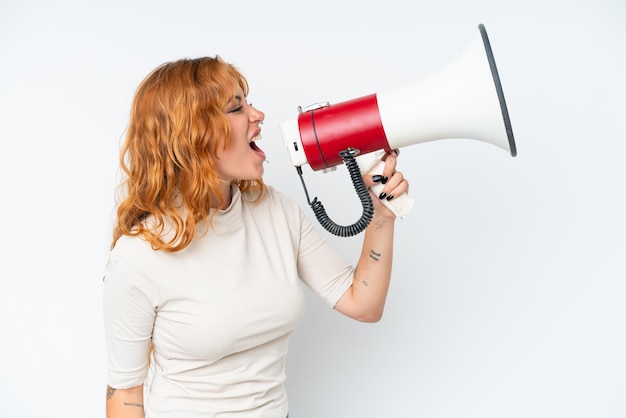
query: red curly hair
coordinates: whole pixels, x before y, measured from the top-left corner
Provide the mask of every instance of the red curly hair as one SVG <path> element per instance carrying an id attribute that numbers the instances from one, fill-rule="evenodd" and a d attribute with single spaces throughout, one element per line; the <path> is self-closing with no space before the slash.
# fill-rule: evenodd
<path id="1" fill-rule="evenodd" d="M 208 219 L 203 234 L 207 233 L 212 220 L 211 208 L 222 207 L 226 204 L 219 187 L 220 181 L 216 169 L 216 156 L 218 151 L 227 147 L 231 139 L 230 125 L 223 111 L 224 106 L 240 87 L 247 96 L 249 89 L 247 81 L 235 67 L 217 56 L 192 59 L 183 59 L 163 64 L 151 72 L 138 87 L 133 101 L 127 133 L 120 152 L 120 167 L 124 177 L 120 185 L 123 198 L 119 201 L 111 249 L 122 235 L 140 236 L 150 243 L 153 249 L 174 252 L 184 249 L 195 238 L 197 226 L 203 221 Z M 235 181 L 242 192 L 257 191 L 259 200 L 264 190 L 263 180 Z M 165 219 L 170 220 L 174 233 L 164 241 Z M 144 222 L 150 216 L 150 222 Z"/>

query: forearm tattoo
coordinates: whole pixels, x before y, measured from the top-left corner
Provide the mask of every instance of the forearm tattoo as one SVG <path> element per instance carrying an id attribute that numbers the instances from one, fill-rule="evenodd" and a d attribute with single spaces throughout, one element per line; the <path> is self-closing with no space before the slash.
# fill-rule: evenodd
<path id="1" fill-rule="evenodd" d="M 107 386 L 107 390 L 106 399 L 108 400 L 113 397 L 116 391 L 116 389 L 109 386 Z M 142 408 L 144 407 L 144 405 L 139 403 L 128 402 L 124 402 L 123 405 L 126 406 L 130 406 Z"/>
<path id="2" fill-rule="evenodd" d="M 381 255 L 382 254 L 370 249 L 369 257 L 375 261 L 379 261 Z"/>
<path id="3" fill-rule="evenodd" d="M 107 400 L 111 398 L 114 395 L 115 391 L 117 390 L 109 386 L 107 386 L 107 391 L 106 398 Z"/>

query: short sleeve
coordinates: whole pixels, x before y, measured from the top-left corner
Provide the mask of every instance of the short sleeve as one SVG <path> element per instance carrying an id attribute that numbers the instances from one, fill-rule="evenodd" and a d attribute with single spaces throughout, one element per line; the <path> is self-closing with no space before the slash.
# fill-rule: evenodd
<path id="1" fill-rule="evenodd" d="M 345 260 L 319 233 L 312 223 L 301 211 L 300 216 L 301 233 L 298 254 L 298 271 L 301 278 L 308 287 L 322 298 L 325 303 L 333 307 L 349 288 L 352 284 L 354 272 L 354 267 Z"/>

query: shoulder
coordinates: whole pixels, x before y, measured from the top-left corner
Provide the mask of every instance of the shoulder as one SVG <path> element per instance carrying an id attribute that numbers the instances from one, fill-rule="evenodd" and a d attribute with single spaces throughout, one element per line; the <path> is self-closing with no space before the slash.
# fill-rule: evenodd
<path id="1" fill-rule="evenodd" d="M 157 251 L 154 251 L 149 243 L 139 236 L 131 236 L 123 235 L 118 240 L 110 253 L 112 257 L 121 260 L 125 259 L 134 260 L 143 260 L 151 257 L 155 255 Z"/>
<path id="2" fill-rule="evenodd" d="M 167 255 L 160 251 L 155 251 L 150 244 L 140 237 L 136 236 L 122 236 L 117 241 L 114 248 L 109 252 L 109 258 L 106 266 L 105 275 L 110 280 L 121 278 L 128 284 L 138 281 L 142 281 L 147 277 L 152 277 L 159 270 L 162 263 L 160 259 Z"/>
<path id="3" fill-rule="evenodd" d="M 287 233 L 293 237 L 299 237 L 306 222 L 306 218 L 301 208 L 295 199 L 271 186 L 266 186 L 263 196 L 257 202 L 253 202 L 254 195 L 243 200 L 248 202 L 244 204 L 245 208 L 243 212 L 245 224 L 251 222 L 257 227 L 262 224 L 264 228 L 270 228 L 275 231 L 280 231 Z"/>

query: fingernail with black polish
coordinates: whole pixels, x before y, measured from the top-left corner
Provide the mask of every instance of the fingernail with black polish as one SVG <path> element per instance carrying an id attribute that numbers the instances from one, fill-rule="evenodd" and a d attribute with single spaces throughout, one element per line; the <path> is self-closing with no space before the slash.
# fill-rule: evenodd
<path id="1" fill-rule="evenodd" d="M 394 197 L 393 195 L 390 195 L 386 197 L 386 199 L 387 201 L 391 201 Z"/>
<path id="2" fill-rule="evenodd" d="M 383 199 L 387 196 L 386 192 L 381 192 L 379 196 L 380 201 L 381 200 Z"/>
<path id="3" fill-rule="evenodd" d="M 377 183 L 382 181 L 384 177 L 385 176 L 379 175 L 373 175 L 372 178 L 373 181 Z"/>
<path id="4" fill-rule="evenodd" d="M 386 176 L 382 176 L 381 182 L 382 184 L 386 184 L 388 180 L 388 177 Z"/>

